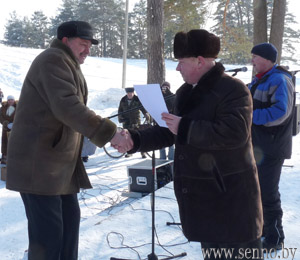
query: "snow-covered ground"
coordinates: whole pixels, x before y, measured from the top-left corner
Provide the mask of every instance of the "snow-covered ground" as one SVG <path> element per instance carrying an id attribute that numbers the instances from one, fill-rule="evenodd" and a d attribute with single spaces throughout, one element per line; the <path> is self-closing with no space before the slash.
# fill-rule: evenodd
<path id="1" fill-rule="evenodd" d="M 151 220 L 151 195 L 140 198 L 132 198 L 123 196 L 128 190 L 127 166 L 131 166 L 143 160 L 139 153 L 130 158 L 112 159 L 105 154 L 103 149 L 97 148 L 96 152 L 85 165 L 94 189 L 83 190 L 78 194 L 82 216 L 80 232 L 79 259 L 84 260 L 107 260 L 111 257 L 130 259 L 147 259 L 148 254 L 152 253 Z M 189 243 L 183 235 L 179 226 L 175 225 L 168 226 L 165 222 L 179 222 L 178 209 L 171 183 L 156 191 L 155 208 L 155 226 L 156 230 L 155 247 L 155 254 L 161 259 L 184 252 L 188 255 L 177 259 L 196 260 L 202 259 L 200 243 Z M 300 134 L 293 139 L 293 154 L 292 159 L 286 161 L 283 170 L 280 186 L 284 214 L 283 221 L 286 238 L 284 247 L 290 250 L 279 251 L 277 255 L 269 255 L 267 259 L 300 259 L 300 178 L 299 174 L 300 164 Z M 125 93 L 121 88 L 122 82 L 122 59 L 96 58 L 89 57 L 82 67 L 89 89 L 89 99 L 88 106 L 104 117 L 116 114 L 119 101 Z M 5 182 L 0 181 L 0 259 L 9 260 L 21 260 L 28 244 L 27 231 L 27 222 L 22 202 L 18 193 L 10 191 L 5 188 Z M 37 56 L 40 50 L 17 48 L 10 48 L 0 44 L 0 87 L 3 91 L 5 96 L 13 95 L 18 99 L 23 80 L 33 59 Z M 145 84 L 147 76 L 147 65 L 145 60 L 127 60 L 127 77 L 126 86 L 130 87 L 134 84 Z M 171 89 L 174 93 L 183 82 L 181 76 L 176 70 L 177 63 L 172 61 L 166 61 L 166 80 L 171 83 Z M 247 66 L 249 71 L 238 73 L 237 77 L 247 83 L 251 80 L 251 66 Z M 226 66 L 226 70 L 243 66 L 244 65 Z M 290 247 L 297 254 L 292 258 Z M 290 65 L 292 71 L 300 68 Z M 298 81 L 296 90 L 299 90 L 300 82 Z"/>

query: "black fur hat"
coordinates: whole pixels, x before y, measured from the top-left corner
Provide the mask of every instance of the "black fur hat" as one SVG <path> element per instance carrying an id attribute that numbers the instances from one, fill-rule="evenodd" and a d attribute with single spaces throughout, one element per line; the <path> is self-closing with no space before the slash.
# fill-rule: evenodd
<path id="1" fill-rule="evenodd" d="M 177 59 L 181 58 L 196 57 L 201 56 L 205 58 L 217 58 L 218 54 L 220 50 L 220 38 L 215 35 L 203 29 L 194 29 L 186 33 L 184 32 L 179 32 L 175 35 L 174 42 L 174 57 Z"/>
<path id="2" fill-rule="evenodd" d="M 129 93 L 134 92 L 134 88 L 132 87 L 127 87 L 129 88 L 125 88 L 126 93 Z"/>
<path id="3" fill-rule="evenodd" d="M 78 37 L 84 39 L 89 40 L 93 43 L 91 44 L 97 45 L 99 40 L 93 39 L 93 30 L 90 24 L 86 22 L 82 21 L 69 21 L 63 23 L 58 27 L 57 32 L 57 38 L 61 40 L 64 37 L 69 37 L 67 38 L 74 37 Z"/>

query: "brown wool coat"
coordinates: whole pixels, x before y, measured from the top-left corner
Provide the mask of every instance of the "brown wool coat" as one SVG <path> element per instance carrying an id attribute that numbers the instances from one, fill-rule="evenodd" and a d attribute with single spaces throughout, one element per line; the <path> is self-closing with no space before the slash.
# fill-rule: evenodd
<path id="1" fill-rule="evenodd" d="M 7 188 L 15 191 L 43 195 L 58 195 L 76 193 L 81 188 L 92 188 L 80 157 L 82 145 L 82 135 L 86 136 L 95 144 L 100 147 L 111 140 L 116 131 L 116 125 L 109 120 L 102 118 L 86 107 L 87 97 L 87 86 L 79 65 L 70 49 L 60 41 L 55 39 L 50 48 L 42 52 L 32 63 L 24 82 L 16 112 L 13 128 L 11 132 L 8 150 L 7 173 Z"/>
<path id="2" fill-rule="evenodd" d="M 253 241 L 261 236 L 262 228 L 262 210 L 257 172 L 251 142 L 252 102 L 250 92 L 242 82 L 223 73 L 225 68 L 220 64 L 218 64 L 203 76 L 195 87 L 185 84 L 177 91 L 174 107 L 174 113 L 182 118 L 179 125 L 178 133 L 175 139 L 174 176 L 174 188 L 178 204 L 183 231 L 188 240 L 215 243 L 241 243 Z M 139 151 L 147 151 L 171 145 L 174 141 L 174 136 L 167 128 L 156 127 L 139 132 L 131 132 Z"/>

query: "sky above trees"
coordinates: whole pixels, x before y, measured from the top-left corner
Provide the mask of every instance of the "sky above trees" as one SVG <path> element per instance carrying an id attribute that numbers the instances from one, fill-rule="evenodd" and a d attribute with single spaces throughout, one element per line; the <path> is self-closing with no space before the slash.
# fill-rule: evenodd
<path id="1" fill-rule="evenodd" d="M 45 15 L 49 16 L 55 16 L 57 9 L 61 4 L 62 0 L 43 1 L 37 0 L 29 0 L 25 1 L 21 0 L 9 0 L 11 1 L 6 1 L 5 6 L 0 7 L 0 41 L 4 38 L 3 36 L 5 28 L 4 27 L 6 23 L 9 18 L 9 14 L 15 10 L 20 16 L 29 16 L 35 11 L 39 10 L 43 11 Z M 300 5 L 300 0 L 288 0 L 289 4 L 288 10 L 292 13 L 294 13 L 299 24 L 298 25 L 300 28 L 300 17 L 299 13 Z M 138 0 L 129 0 L 129 8 L 132 8 Z"/>

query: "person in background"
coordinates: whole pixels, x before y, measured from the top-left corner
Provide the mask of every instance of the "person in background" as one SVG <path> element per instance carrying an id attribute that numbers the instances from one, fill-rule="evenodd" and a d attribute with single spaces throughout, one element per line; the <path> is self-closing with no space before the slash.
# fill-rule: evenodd
<path id="1" fill-rule="evenodd" d="M 93 36 L 93 30 L 89 23 L 82 21 L 70 21 L 60 24 L 57 30 L 57 38 L 52 41 L 49 48 L 45 50 L 35 58 L 27 74 L 22 87 L 8 146 L 6 189 L 19 191 L 23 201 L 28 222 L 28 233 L 29 239 L 28 260 L 78 260 L 78 248 L 80 217 L 80 209 L 77 197 L 77 193 L 82 189 L 88 189 L 92 187 L 81 159 L 83 136 L 88 137 L 96 146 L 103 147 L 108 141 L 112 144 L 121 144 L 125 147 L 130 145 L 130 141 L 117 130 L 117 126 L 110 120 L 97 115 L 86 106 L 88 93 L 87 85 L 80 67 L 90 53 L 91 46 L 99 43 Z"/>
<path id="2" fill-rule="evenodd" d="M 176 144 L 174 160 L 174 189 L 178 204 L 182 228 L 185 236 L 189 241 L 201 242 L 203 256 L 205 260 L 263 259 L 263 254 L 261 246 L 262 222 L 262 208 L 260 191 L 251 138 L 252 110 L 252 101 L 250 92 L 243 82 L 224 73 L 224 66 L 215 60 L 220 50 L 220 38 L 204 29 L 198 29 L 187 32 L 180 32 L 175 35 L 174 42 L 174 56 L 179 61 L 176 70 L 180 72 L 185 82 L 176 92 L 173 113 L 162 113 L 162 118 L 166 123 L 168 128 L 157 126 L 142 131 L 136 130 L 123 130 L 133 141 L 133 146 L 129 153 L 151 151 Z M 225 255 L 225 250 L 230 250 L 232 255 Z M 214 255 L 217 249 L 221 255 Z"/>
<path id="3" fill-rule="evenodd" d="M 15 100 L 14 96 L 10 95 L 8 96 L 7 97 L 7 102 L 3 102 L 1 107 L 0 110 L 0 122 L 2 125 L 2 133 L 1 154 L 2 152 L 1 164 L 6 164 L 7 156 L 8 136 L 12 128 L 13 123 L 15 115 L 15 112 L 17 104 Z"/>
<path id="4" fill-rule="evenodd" d="M 277 50 L 274 45 L 267 43 L 262 43 L 252 47 L 252 62 L 254 70 L 256 74 L 253 80 L 248 86 L 252 94 L 253 100 L 253 112 L 252 139 L 260 184 L 263 208 L 264 226 L 263 239 L 263 247 L 269 250 L 274 249 L 281 249 L 285 238 L 282 223 L 282 218 L 283 214 L 279 190 L 279 184 L 282 167 L 285 159 L 291 158 L 292 148 L 292 133 L 294 98 L 294 88 L 292 80 L 292 75 L 284 68 L 276 64 L 277 54 Z"/>
<path id="5" fill-rule="evenodd" d="M 0 104 L 2 104 L 2 99 L 3 101 L 4 95 L 2 89 L 0 87 Z"/>
<path id="6" fill-rule="evenodd" d="M 140 112 L 142 112 L 147 122 L 150 122 L 150 116 L 144 108 L 141 103 L 138 97 L 135 95 L 133 86 L 132 88 L 125 88 L 126 94 L 126 95 L 121 98 L 118 109 L 118 119 L 119 123 L 122 123 L 123 127 L 123 128 L 130 129 L 138 129 L 141 124 L 141 119 Z M 142 154 L 141 152 L 142 158 L 146 158 L 146 154 L 142 152 Z M 126 158 L 133 156 L 130 154 L 126 154 L 125 157 L 128 157 Z"/>
<path id="7" fill-rule="evenodd" d="M 82 150 L 81 157 L 83 162 L 88 162 L 89 158 L 89 156 L 94 154 L 96 150 L 97 146 L 93 143 L 86 137 L 84 137 Z"/>
<path id="8" fill-rule="evenodd" d="M 169 113 L 172 113 L 174 104 L 175 96 L 170 90 L 171 87 L 169 82 L 164 82 L 161 86 L 161 90 L 166 103 L 167 108 Z M 166 154 L 166 150 L 167 148 L 164 148 L 160 149 L 160 159 L 164 159 L 173 160 L 174 158 L 174 145 L 173 145 L 169 147 L 168 146 L 168 157 Z"/>

